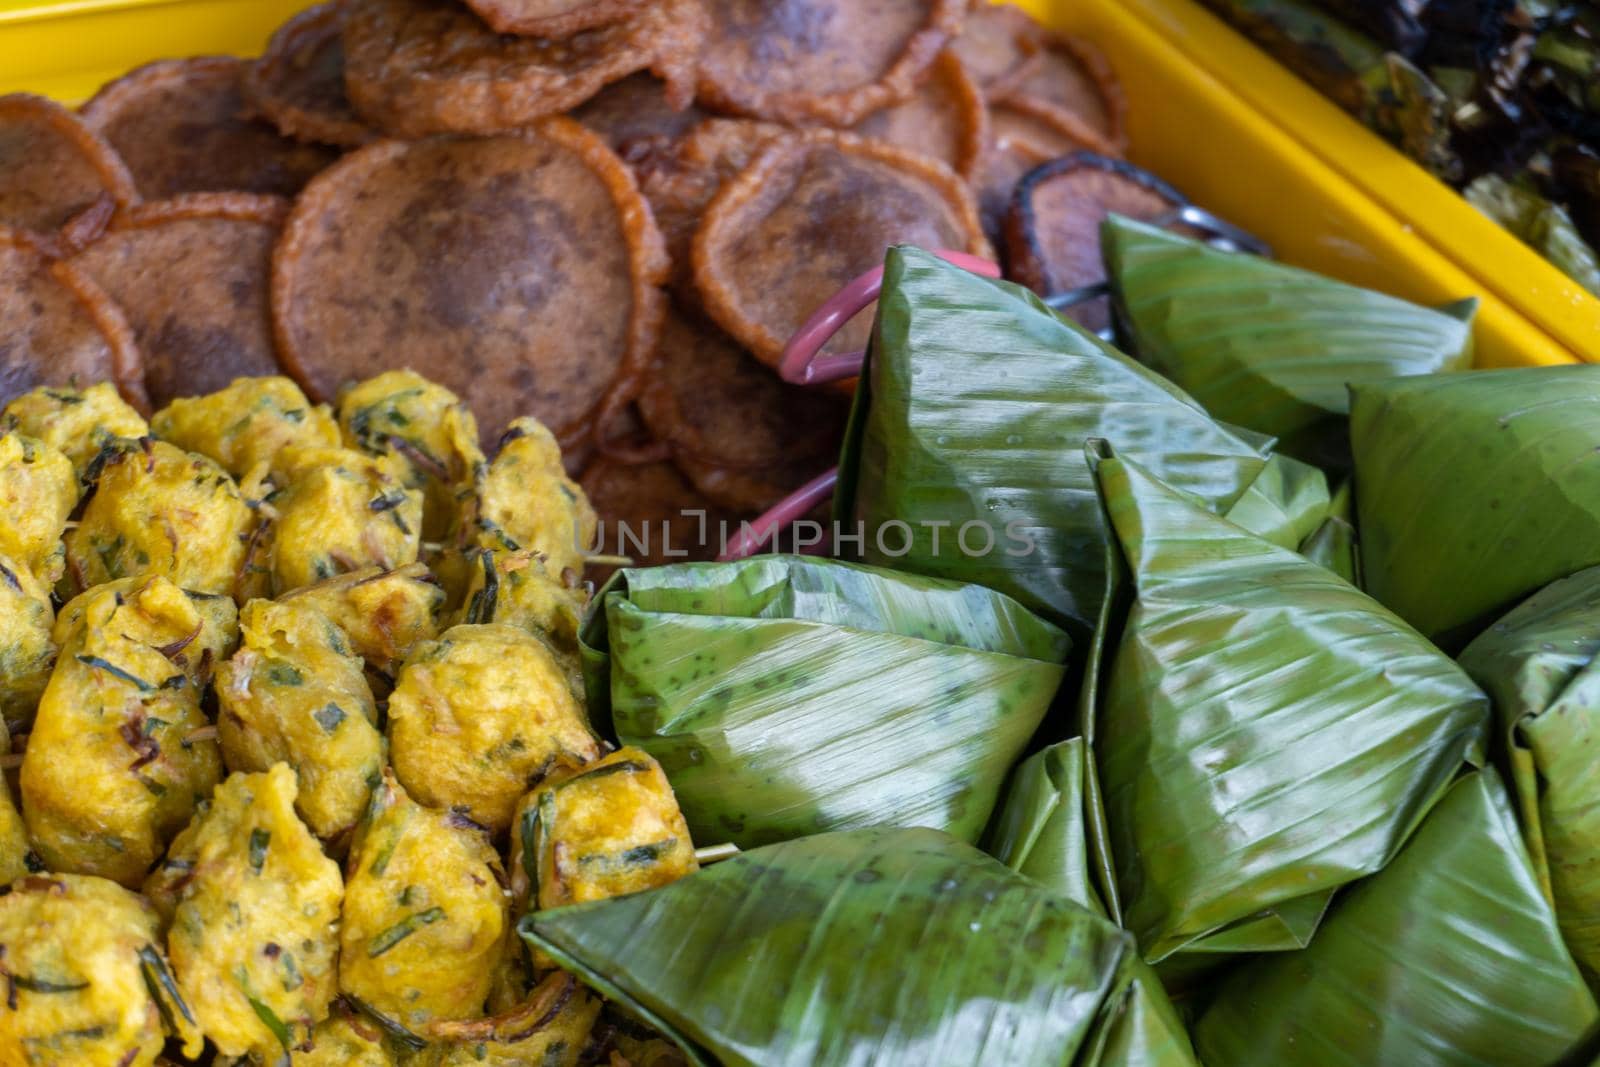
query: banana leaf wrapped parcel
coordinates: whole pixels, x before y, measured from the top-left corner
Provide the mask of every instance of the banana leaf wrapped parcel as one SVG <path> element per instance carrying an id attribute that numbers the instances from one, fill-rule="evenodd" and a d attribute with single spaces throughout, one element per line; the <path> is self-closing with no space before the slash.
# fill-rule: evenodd
<path id="1" fill-rule="evenodd" d="M 1367 1067 L 1376 1063 L 1428 1067 L 1471 1064 L 1536 1067 L 1565 1062 L 1600 1018 L 1595 1002 L 1561 940 L 1557 925 L 1517 831 L 1504 789 L 1493 770 L 1469 774 L 1453 784 L 1390 866 L 1338 897 L 1308 949 L 1248 961 L 1229 977 L 1193 1031 L 1203 1062 L 1238 1067 Z"/>
<path id="2" fill-rule="evenodd" d="M 902 1064 L 1004 1064 L 1012 1067 L 1100 1065 L 1105 1026 L 1121 1006 L 1137 955 L 1130 936 L 1111 923 L 945 834 L 925 829 L 873 828 L 817 835 L 748 852 L 650 892 L 530 913 L 518 928 L 527 943 L 675 1039 L 697 1065 L 784 1067 L 885 1067 Z"/>
<path id="3" fill-rule="evenodd" d="M 1115 214 L 1102 225 L 1102 240 L 1119 318 L 1135 354 L 1183 388 L 1218 419 L 1279 438 L 1281 448 L 1316 462 L 1336 461 L 1347 456 L 1346 433 L 1350 383 L 1463 369 L 1471 364 L 1474 300 L 1441 312 L 1254 255 L 1227 251 Z"/>
<path id="4" fill-rule="evenodd" d="M 597 727 L 657 758 L 673 785 L 693 838 L 750 847 L 831 830 L 874 825 L 927 826 L 974 843 L 982 833 L 1006 776 L 1040 724 L 1062 680 L 1071 642 L 1063 632 L 994 590 L 828 560 L 766 555 L 734 563 L 688 564 L 621 571 L 600 595 L 582 634 L 590 713 Z"/>
<path id="5" fill-rule="evenodd" d="M 1600 766 L 1595 757 L 1600 738 L 1600 568 L 1590 568 L 1545 587 L 1495 623 L 1462 652 L 1461 664 L 1491 694 L 1503 734 L 1523 832 L 1545 892 L 1553 901 L 1564 938 L 1576 958 L 1591 976 L 1600 976 Z"/>
<path id="6" fill-rule="evenodd" d="M 1375 598 L 1445 649 L 1459 650 L 1498 614 L 1550 582 L 1600 562 L 1600 365 L 1523 368 L 1397 379 L 1354 386 L 1351 422 L 1363 580 Z"/>
<path id="7" fill-rule="evenodd" d="M 1058 315 L 1030 292 L 969 273 L 916 248 L 896 247 L 888 251 L 874 334 L 841 458 L 835 512 L 841 522 L 864 533 L 857 550 L 863 562 L 996 588 L 1082 639 L 1093 630 L 1107 588 L 1102 560 L 1107 533 L 1082 445 L 1091 438 L 1107 438 L 1173 485 L 1220 511 L 1233 506 L 1266 468 L 1272 441 L 1222 424 L 1170 382 Z"/>
<path id="8" fill-rule="evenodd" d="M 1488 701 L 1464 672 L 1381 605 L 1318 564 L 1234 525 L 1131 460 L 1102 450 L 1095 472 L 1136 592 L 1101 687 L 1092 738 L 1123 925 L 1137 936 L 1146 959 L 1155 964 L 1179 952 L 1281 951 L 1304 947 L 1335 890 L 1386 865 L 1463 765 L 1483 762 Z"/>
<path id="9" fill-rule="evenodd" d="M 1087 791 L 1089 753 L 1086 739 L 1079 737 L 1044 748 L 1018 766 L 984 848 L 1008 866 L 1100 916 L 1107 913 L 1091 882 L 1087 819 L 1095 797 Z M 1197 1064 L 1186 1028 L 1153 969 L 1139 959 L 1119 1010 L 1108 1023 L 1100 1063 L 1105 1067 L 1188 1067 Z"/>

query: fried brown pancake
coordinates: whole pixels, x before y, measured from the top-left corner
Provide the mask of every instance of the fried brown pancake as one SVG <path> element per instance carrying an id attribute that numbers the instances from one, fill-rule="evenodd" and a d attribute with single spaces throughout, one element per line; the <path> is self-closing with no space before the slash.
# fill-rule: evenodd
<path id="1" fill-rule="evenodd" d="M 705 212 L 725 183 L 738 175 L 769 143 L 794 131 L 777 124 L 738 119 L 706 119 L 678 140 L 653 143 L 648 151 L 636 152 L 630 162 L 666 243 L 671 260 L 673 291 L 693 304 L 699 298 L 690 281 L 693 238 Z"/>
<path id="2" fill-rule="evenodd" d="M 161 407 L 174 398 L 220 391 L 236 378 L 279 374 L 272 332 L 269 298 L 271 254 L 289 206 L 283 199 L 250 194 L 194 194 L 140 205 L 119 218 L 110 231 L 70 261 L 89 275 L 118 303 L 133 329 L 144 360 L 146 386 L 154 406 Z"/>
<path id="3" fill-rule="evenodd" d="M 545 119 L 520 135 L 483 138 L 439 137 L 411 143 L 384 141 L 357 150 L 312 183 L 296 204 L 275 255 L 272 297 L 280 356 L 316 400 L 333 399 L 341 386 L 393 368 L 410 367 L 455 392 L 472 406 L 487 447 L 515 416 L 533 415 L 576 444 L 613 383 L 645 366 L 658 335 L 667 260 L 649 212 L 628 171 L 597 137 L 570 119 Z"/>
<path id="4" fill-rule="evenodd" d="M 831 131 L 814 130 L 775 142 L 720 191 L 693 238 L 694 278 L 710 317 L 762 361 L 775 367 L 790 336 L 819 305 L 860 274 L 882 263 L 887 247 L 904 242 L 929 249 L 954 249 L 985 256 L 994 255 L 981 229 L 977 208 L 965 184 L 942 164 L 885 144 Z M 839 332 L 829 348 L 841 351 L 865 347 L 872 316 L 863 314 Z"/>
<path id="5" fill-rule="evenodd" d="M 720 508 L 693 488 L 670 461 L 630 465 L 602 458 L 591 465 L 579 481 L 600 519 L 598 550 L 601 554 L 630 556 L 638 566 L 714 559 L 722 550 L 723 523 L 729 540 L 738 535 L 739 516 Z M 591 566 L 585 575 L 598 583 L 607 575 Z"/>
<path id="6" fill-rule="evenodd" d="M 500 33 L 546 38 L 565 38 L 587 29 L 608 25 L 636 14 L 650 0 L 467 0 L 468 5 L 496 31 Z"/>
<path id="7" fill-rule="evenodd" d="M 687 134 L 707 115 L 693 106 L 678 108 L 668 99 L 669 86 L 649 74 L 638 73 L 608 86 L 573 112 L 572 117 L 601 136 L 621 158 L 628 162 L 647 153 L 660 150 Z"/>
<path id="8" fill-rule="evenodd" d="M 20 231 L 0 228 L 0 349 L 0 406 L 39 386 L 89 386 L 104 380 L 113 381 L 127 400 L 148 413 L 149 407 L 143 388 L 141 363 L 132 332 L 116 306 L 86 274 L 68 263 L 54 261 L 38 243 Z"/>
<path id="9" fill-rule="evenodd" d="M 884 141 L 941 161 L 970 182 L 980 165 L 987 141 L 988 110 L 981 90 L 964 69 L 959 59 L 948 48 L 936 61 L 928 77 L 909 100 L 874 113 L 853 128 L 858 135 Z"/>
<path id="10" fill-rule="evenodd" d="M 1077 153 L 1036 168 L 1019 183 L 1004 229 L 1008 277 L 1046 297 L 1102 282 L 1106 277 L 1100 242 L 1100 225 L 1110 212 L 1149 221 L 1187 203 L 1183 195 L 1158 178 L 1125 162 L 1087 153 Z M 1099 331 L 1110 325 L 1109 302 L 1103 297 L 1067 309 L 1068 315 L 1090 330 Z"/>
<path id="11" fill-rule="evenodd" d="M 137 198 L 132 177 L 116 152 L 70 111 L 45 98 L 26 94 L 0 95 L 0 224 L 49 235 L 106 196 L 116 208 L 125 206 Z"/>
<path id="12" fill-rule="evenodd" d="M 922 76 L 951 38 L 960 32 L 965 18 L 965 0 L 705 0 L 712 23 L 700 63 L 697 95 L 713 109 L 778 121 L 849 126 L 880 109 L 911 98 Z"/>
<path id="13" fill-rule="evenodd" d="M 697 490 L 719 505 L 740 512 L 761 512 L 830 465 L 838 450 L 851 402 L 835 391 L 806 389 L 788 385 L 714 325 L 691 314 L 670 309 L 647 384 L 639 399 L 639 409 L 653 436 L 672 445 L 674 460 Z"/>
<path id="14" fill-rule="evenodd" d="M 1125 149 L 1126 102 L 1114 73 L 1101 52 L 1085 40 L 1052 32 L 1020 9 L 1009 4 L 975 4 L 964 31 L 953 47 L 970 73 L 991 98 L 1000 99 L 1020 95 L 1064 109 L 1080 119 L 1117 153 Z"/>
<path id="15" fill-rule="evenodd" d="M 509 37 L 494 32 L 468 9 L 452 0 L 353 0 L 345 31 L 347 89 L 359 115 L 391 135 L 414 138 L 440 132 L 499 132 L 517 129 L 540 117 L 563 112 L 588 100 L 607 84 L 648 68 L 668 82 L 668 100 L 686 106 L 692 97 L 691 69 L 706 26 L 700 0 L 664 0 L 645 6 L 634 18 L 560 40 Z"/>
<path id="16" fill-rule="evenodd" d="M 353 148 L 373 139 L 374 134 L 357 116 L 345 90 L 343 33 L 345 4 L 340 0 L 311 7 L 293 18 L 276 31 L 263 55 L 245 69 L 243 84 L 244 98 L 255 112 L 272 123 L 285 136 L 308 142 Z"/>
<path id="17" fill-rule="evenodd" d="M 1116 149 L 1072 114 L 1050 104 L 1024 97 L 1012 97 L 1002 102 L 990 101 L 989 146 L 973 186 L 978 201 L 985 233 L 997 243 L 1017 185 L 1026 174 L 1045 162 L 1083 150 L 1114 156 Z"/>
<path id="18" fill-rule="evenodd" d="M 147 199 L 165 199 L 191 192 L 245 192 L 291 197 L 337 156 L 333 149 L 296 142 L 282 136 L 269 123 L 249 118 L 241 84 L 246 63 L 233 57 L 199 57 L 148 64 L 106 85 L 81 110 L 86 123 L 108 140 L 128 164 L 140 193 Z"/>

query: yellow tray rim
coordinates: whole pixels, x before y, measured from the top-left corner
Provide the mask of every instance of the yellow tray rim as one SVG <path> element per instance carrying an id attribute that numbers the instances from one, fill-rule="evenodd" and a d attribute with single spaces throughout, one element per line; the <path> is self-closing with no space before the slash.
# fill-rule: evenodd
<path id="1" fill-rule="evenodd" d="M 1600 362 L 1600 301 L 1529 247 L 1472 207 L 1464 198 L 1326 98 L 1195 0 L 1121 0 L 1128 10 L 1166 37 L 1194 64 L 1208 71 L 1299 143 L 1410 226 L 1473 277 L 1580 358 Z"/>

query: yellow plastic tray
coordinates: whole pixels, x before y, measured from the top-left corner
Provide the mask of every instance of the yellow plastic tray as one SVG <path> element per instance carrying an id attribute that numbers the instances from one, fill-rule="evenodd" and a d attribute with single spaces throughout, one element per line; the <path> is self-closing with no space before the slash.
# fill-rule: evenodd
<path id="1" fill-rule="evenodd" d="M 1477 340 L 1481 365 L 1571 363 L 1573 357 L 1492 289 L 1426 242 L 1392 211 L 1364 193 L 1305 145 L 1287 134 L 1202 65 L 1190 60 L 1171 36 L 1142 20 L 1135 10 L 1154 0 L 1025 0 L 1024 5 L 1042 20 L 1100 43 L 1120 72 L 1130 101 L 1132 158 L 1176 184 L 1195 201 L 1264 237 L 1284 260 L 1421 302 L 1439 304 L 1475 294 L 1483 298 Z M 0 0 L 0 92 L 34 90 L 71 102 L 83 100 L 107 79 L 150 59 L 205 53 L 251 54 L 259 50 L 273 28 L 309 0 Z"/>
<path id="2" fill-rule="evenodd" d="M 1334 104 L 1194 0 L 1119 0 L 1130 16 L 1153 26 L 1192 62 L 1225 83 L 1244 101 L 1378 202 L 1407 220 L 1418 234 L 1542 330 L 1583 359 L 1600 362 L 1600 301 L 1517 239 L 1487 219 L 1460 196 Z"/>

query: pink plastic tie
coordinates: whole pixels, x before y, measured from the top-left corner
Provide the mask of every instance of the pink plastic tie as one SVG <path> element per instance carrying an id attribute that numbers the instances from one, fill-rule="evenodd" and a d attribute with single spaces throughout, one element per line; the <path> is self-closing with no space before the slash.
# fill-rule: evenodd
<path id="1" fill-rule="evenodd" d="M 791 338 L 781 358 L 778 372 L 784 380 L 796 385 L 818 385 L 859 376 L 865 357 L 864 351 L 833 355 L 821 355 L 821 350 L 843 326 L 877 299 L 881 293 L 884 270 L 881 264 L 853 280 L 817 309 Z M 938 250 L 935 255 L 958 267 L 988 278 L 999 278 L 1001 273 L 997 264 L 981 257 L 953 250 Z"/>
<path id="2" fill-rule="evenodd" d="M 718 562 L 732 562 L 754 555 L 783 529 L 804 516 L 833 495 L 838 479 L 839 468 L 835 467 L 802 486 L 751 523 L 743 524 L 739 534 L 718 558 Z"/>

